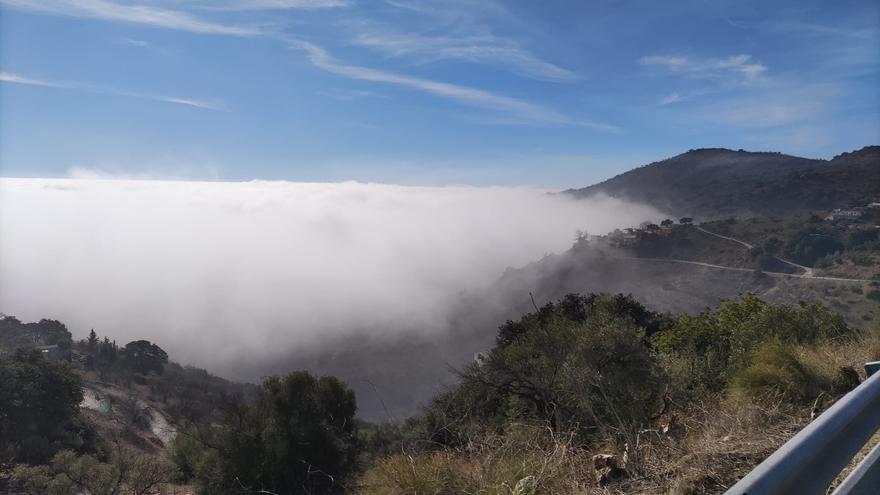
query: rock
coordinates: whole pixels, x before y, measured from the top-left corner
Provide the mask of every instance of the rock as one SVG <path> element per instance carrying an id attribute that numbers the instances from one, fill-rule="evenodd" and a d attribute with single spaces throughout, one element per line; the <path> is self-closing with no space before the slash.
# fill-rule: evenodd
<path id="1" fill-rule="evenodd" d="M 619 463 L 616 456 L 611 454 L 597 454 L 592 458 L 596 480 L 599 486 L 605 486 L 609 483 L 623 479 L 629 476 L 628 471 L 623 467 Z"/>

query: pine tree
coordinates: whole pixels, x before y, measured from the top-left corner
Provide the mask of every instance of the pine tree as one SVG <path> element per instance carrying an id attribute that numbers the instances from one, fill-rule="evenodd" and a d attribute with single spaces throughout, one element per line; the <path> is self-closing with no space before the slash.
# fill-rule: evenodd
<path id="1" fill-rule="evenodd" d="M 90 355 L 95 355 L 99 341 L 96 332 L 92 328 L 87 339 L 87 344 L 88 350 Z"/>

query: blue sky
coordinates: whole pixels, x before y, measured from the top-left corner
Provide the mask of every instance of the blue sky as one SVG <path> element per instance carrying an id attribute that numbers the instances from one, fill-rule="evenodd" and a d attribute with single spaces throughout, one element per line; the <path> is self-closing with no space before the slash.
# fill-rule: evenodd
<path id="1" fill-rule="evenodd" d="M 350 180 L 433 185 L 441 184 L 583 186 L 636 166 L 701 146 L 771 150 L 822 158 L 880 142 L 880 7 L 876 1 L 629 1 L 345 0 L 0 0 L 0 176 L 43 177 L 108 175 L 191 179 L 331 181 Z"/>

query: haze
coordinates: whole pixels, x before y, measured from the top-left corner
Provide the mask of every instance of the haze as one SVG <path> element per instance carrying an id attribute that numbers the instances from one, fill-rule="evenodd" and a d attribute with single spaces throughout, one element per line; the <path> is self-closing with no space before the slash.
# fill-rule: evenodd
<path id="1" fill-rule="evenodd" d="M 395 336 L 401 332 L 443 332 L 445 318 L 458 293 L 481 287 L 497 279 L 507 266 L 518 266 L 569 246 L 577 228 L 598 233 L 659 216 L 651 209 L 609 198 L 578 201 L 537 189 L 457 187 L 430 188 L 357 183 L 246 182 L 242 183 L 79 179 L 1 179 L 0 188 L 0 310 L 23 319 L 56 318 L 68 324 L 75 337 L 84 337 L 91 327 L 122 342 L 145 338 L 161 344 L 176 360 L 218 370 L 242 358 L 278 360 L 293 349 L 301 350 L 356 330 Z"/>

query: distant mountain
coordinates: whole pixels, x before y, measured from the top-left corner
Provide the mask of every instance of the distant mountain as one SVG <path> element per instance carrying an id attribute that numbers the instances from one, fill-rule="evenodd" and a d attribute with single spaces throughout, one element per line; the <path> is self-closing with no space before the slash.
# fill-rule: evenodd
<path id="1" fill-rule="evenodd" d="M 771 152 L 751 152 L 716 148 L 691 150 L 680 155 L 640 167 L 595 185 L 565 192 L 578 197 L 587 197 L 601 193 L 651 205 L 671 215 L 692 217 L 703 220 L 732 216 L 772 215 L 820 211 L 880 200 L 880 146 L 869 146 L 859 150 L 839 155 L 830 160 L 808 159 Z"/>

